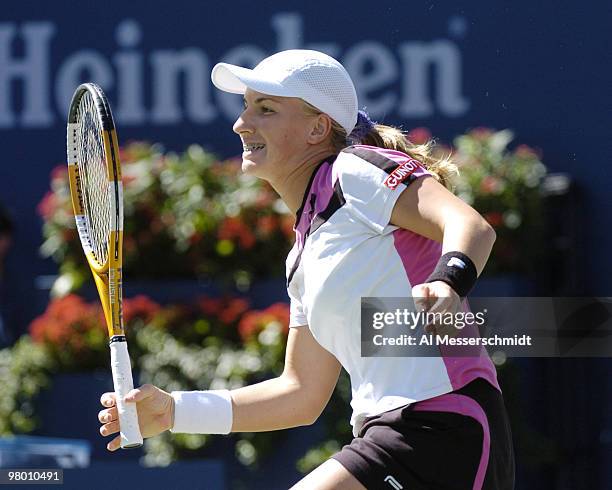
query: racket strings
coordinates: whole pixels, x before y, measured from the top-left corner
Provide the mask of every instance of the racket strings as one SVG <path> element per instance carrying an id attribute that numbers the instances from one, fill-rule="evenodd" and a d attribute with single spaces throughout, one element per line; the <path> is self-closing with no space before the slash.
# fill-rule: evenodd
<path id="1" fill-rule="evenodd" d="M 103 131 L 94 100 L 90 93 L 86 92 L 80 101 L 77 112 L 77 119 L 79 126 L 77 133 L 77 163 L 81 180 L 84 211 L 88 228 L 88 233 L 95 260 L 102 266 L 108 260 L 108 245 L 112 223 L 112 209 L 106 161 L 102 135 Z"/>

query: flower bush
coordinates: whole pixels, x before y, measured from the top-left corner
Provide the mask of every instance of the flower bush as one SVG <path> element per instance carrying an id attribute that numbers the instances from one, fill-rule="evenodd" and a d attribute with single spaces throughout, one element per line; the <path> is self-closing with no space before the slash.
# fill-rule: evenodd
<path id="1" fill-rule="evenodd" d="M 483 215 L 497 233 L 497 239 L 484 271 L 484 275 L 509 274 L 532 274 L 543 249 L 543 223 L 541 185 L 547 173 L 539 151 L 522 144 L 510 150 L 509 146 L 514 137 L 510 130 L 497 131 L 489 128 L 479 127 L 455 138 L 453 147 L 438 142 L 432 149 L 435 155 L 442 157 L 451 154 L 453 162 L 458 165 L 459 175 L 454 181 L 456 194 Z M 408 139 L 415 144 L 423 144 L 431 140 L 432 136 L 427 128 L 415 128 L 407 134 Z"/>
<path id="2" fill-rule="evenodd" d="M 13 434 L 28 433 L 35 429 L 38 423 L 34 402 L 39 393 L 50 386 L 52 374 L 57 368 L 44 343 L 33 342 L 29 336 L 22 336 L 13 347 L 0 350 L 0 386 L 2 386 L 2 395 L 0 399 L 0 437 L 8 436 Z"/>
<path id="3" fill-rule="evenodd" d="M 47 347 L 49 355 L 65 370 L 85 370 L 101 366 L 106 362 L 108 346 L 108 337 L 104 323 L 103 312 L 100 303 L 87 303 L 81 298 L 75 295 L 69 295 L 60 299 L 50 302 L 44 314 L 34 320 L 30 326 L 30 336 L 35 343 L 43 344 Z"/>
<path id="4" fill-rule="evenodd" d="M 227 286 L 232 285 L 244 290 L 257 278 L 282 276 L 284 272 L 284 259 L 290 247 L 293 234 L 293 217 L 271 187 L 261 180 L 242 174 L 238 159 L 220 161 L 195 144 L 181 154 L 166 152 L 158 145 L 132 143 L 121 149 L 124 191 L 124 273 L 131 279 L 181 279 L 208 278 Z M 51 174 L 51 188 L 38 205 L 38 211 L 43 220 L 44 242 L 41 249 L 44 256 L 51 257 L 58 263 L 61 273 L 54 290 L 58 295 L 77 290 L 90 276 L 77 235 L 71 206 L 66 165 L 54 169 Z"/>
<path id="5" fill-rule="evenodd" d="M 278 375 L 282 369 L 285 345 L 288 331 L 289 309 L 288 304 L 276 303 L 262 310 L 253 310 L 244 298 L 229 296 L 219 298 L 201 297 L 192 303 L 161 306 L 145 295 L 124 299 L 124 318 L 131 356 L 141 383 L 152 383 L 167 391 L 236 388 Z M 103 369 L 108 369 L 109 361 L 108 338 L 100 301 L 88 302 L 76 295 L 71 294 L 51 301 L 43 314 L 30 324 L 30 336 L 24 336 L 14 348 L 0 351 L 0 380 L 7 391 L 0 406 L 0 434 L 29 432 L 36 428 L 34 401 L 36 395 L 50 383 L 50 373 Z M 214 438 L 206 435 L 167 434 L 145 442 L 145 462 L 151 466 L 165 465 L 176 459 L 200 456 Z M 232 439 L 238 459 L 247 465 L 256 465 L 263 456 L 273 449 L 278 433 L 264 434 L 235 434 Z"/>

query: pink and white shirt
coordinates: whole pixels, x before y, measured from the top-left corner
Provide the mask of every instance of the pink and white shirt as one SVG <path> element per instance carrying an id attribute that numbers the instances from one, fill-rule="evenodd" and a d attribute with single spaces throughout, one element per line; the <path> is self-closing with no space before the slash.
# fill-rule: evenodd
<path id="1" fill-rule="evenodd" d="M 483 347 L 479 357 L 444 357 L 444 353 L 439 357 L 361 357 L 360 307 L 362 297 L 410 297 L 412 286 L 424 282 L 434 268 L 441 254 L 441 245 L 425 237 L 389 224 L 392 211 L 397 198 L 414 180 L 431 175 L 420 163 L 397 151 L 362 145 L 345 148 L 337 157 L 331 157 L 320 164 L 313 174 L 297 216 L 295 228 L 296 242 L 287 259 L 287 285 L 291 304 L 290 327 L 307 326 L 321 346 L 334 355 L 350 375 L 352 390 L 352 418 L 353 432 L 356 436 L 365 418 L 402 406 L 453 391 L 481 376 L 499 389 L 494 367 Z"/>

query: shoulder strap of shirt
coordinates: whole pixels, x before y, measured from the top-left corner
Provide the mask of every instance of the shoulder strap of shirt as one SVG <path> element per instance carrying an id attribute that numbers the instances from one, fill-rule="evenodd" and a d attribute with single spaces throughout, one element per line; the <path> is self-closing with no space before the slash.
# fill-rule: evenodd
<path id="1" fill-rule="evenodd" d="M 379 168 L 389 174 L 390 174 L 399 167 L 402 163 L 387 157 L 375 149 L 361 146 L 351 146 L 342 150 L 343 153 L 353 154 Z"/>

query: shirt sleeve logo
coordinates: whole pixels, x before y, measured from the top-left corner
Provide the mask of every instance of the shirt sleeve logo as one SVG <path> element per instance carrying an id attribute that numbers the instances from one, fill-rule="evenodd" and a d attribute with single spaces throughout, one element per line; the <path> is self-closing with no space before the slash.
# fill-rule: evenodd
<path id="1" fill-rule="evenodd" d="M 403 182 L 416 170 L 422 166 L 417 160 L 411 158 L 400 165 L 394 170 L 389 175 L 385 180 L 383 184 L 391 189 L 395 190 L 399 184 Z"/>

